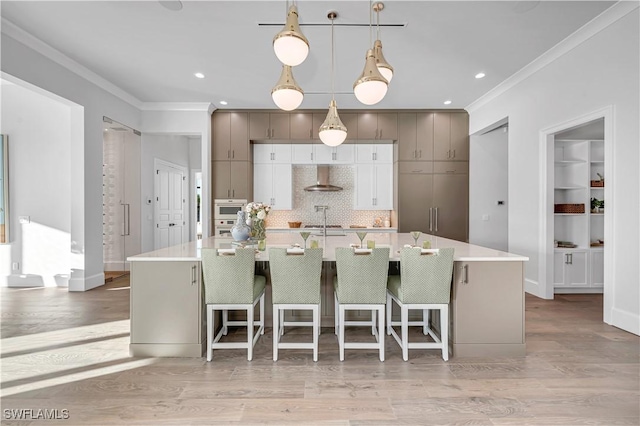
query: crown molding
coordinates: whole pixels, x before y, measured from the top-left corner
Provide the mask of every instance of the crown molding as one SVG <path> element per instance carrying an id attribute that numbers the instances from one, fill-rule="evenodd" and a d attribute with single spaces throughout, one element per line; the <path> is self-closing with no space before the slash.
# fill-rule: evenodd
<path id="1" fill-rule="evenodd" d="M 3 17 L 1 20 L 1 32 L 32 49 L 44 56 L 99 87 L 129 104 L 139 109 L 142 102 L 133 96 L 107 80 L 70 58 L 58 50 L 29 33 Z"/>
<path id="2" fill-rule="evenodd" d="M 622 0 L 612 6 L 575 31 L 563 40 L 495 87 L 464 108 L 468 113 L 472 113 L 504 93 L 586 41 L 636 9 L 640 6 L 640 1 Z"/>
<path id="3" fill-rule="evenodd" d="M 145 102 L 140 104 L 140 110 L 145 111 L 205 111 L 209 112 L 212 108 L 212 104 L 208 102 Z"/>

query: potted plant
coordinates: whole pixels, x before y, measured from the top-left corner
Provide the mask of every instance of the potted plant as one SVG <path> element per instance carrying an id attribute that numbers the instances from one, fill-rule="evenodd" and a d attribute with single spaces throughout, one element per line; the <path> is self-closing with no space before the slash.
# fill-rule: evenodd
<path id="1" fill-rule="evenodd" d="M 600 213 L 604 208 L 604 200 L 600 200 L 592 196 L 591 201 L 591 211 L 594 213 Z"/>

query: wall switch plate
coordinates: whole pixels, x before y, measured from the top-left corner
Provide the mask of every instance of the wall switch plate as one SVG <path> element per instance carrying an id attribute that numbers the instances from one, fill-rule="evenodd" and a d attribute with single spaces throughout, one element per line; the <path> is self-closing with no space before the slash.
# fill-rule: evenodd
<path id="1" fill-rule="evenodd" d="M 13 262 L 12 265 L 12 270 L 15 271 L 19 270 L 20 266 L 19 262 Z"/>
<path id="2" fill-rule="evenodd" d="M 490 220 L 490 216 L 488 214 L 484 214 L 483 216 L 482 214 L 482 220 L 484 221 L 488 221 Z"/>
<path id="3" fill-rule="evenodd" d="M 30 223 L 30 216 L 19 216 L 19 223 L 22 224 L 26 224 Z"/>

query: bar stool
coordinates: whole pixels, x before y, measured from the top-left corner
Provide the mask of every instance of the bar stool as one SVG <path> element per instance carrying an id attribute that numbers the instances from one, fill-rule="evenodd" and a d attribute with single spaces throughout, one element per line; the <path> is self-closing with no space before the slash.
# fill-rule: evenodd
<path id="1" fill-rule="evenodd" d="M 404 361 L 408 361 L 408 349 L 441 349 L 443 360 L 448 361 L 448 341 L 449 307 L 453 266 L 454 248 L 445 248 L 430 250 L 423 250 L 415 248 L 402 248 L 400 255 L 400 276 L 392 275 L 388 277 L 387 294 L 387 334 L 392 335 L 401 347 Z M 431 336 L 434 342 L 408 342 L 408 330 L 408 326 L 422 326 L 423 334 Z M 428 325 L 430 309 L 438 309 L 440 313 L 440 338 L 435 333 Z M 408 321 L 408 311 L 419 309 L 423 311 L 423 321 Z M 392 300 L 401 308 L 401 321 L 392 321 Z M 401 336 L 398 336 L 393 326 L 401 325 Z"/>
<path id="2" fill-rule="evenodd" d="M 201 252 L 207 320 L 207 361 L 211 361 L 213 349 L 247 348 L 247 360 L 252 361 L 253 349 L 260 335 L 264 334 L 264 297 L 266 280 L 264 276 L 255 275 L 255 252 L 253 248 L 238 248 L 234 250 L 226 251 L 208 248 L 203 248 Z M 247 326 L 247 342 L 219 342 L 223 335 L 227 335 L 229 326 Z M 228 310 L 245 310 L 247 314 L 247 321 L 228 321 Z M 217 310 L 222 311 L 222 327 L 214 339 L 215 323 L 214 314 Z M 255 321 L 254 315 L 255 305 L 260 301 L 260 321 Z M 254 326 L 259 327 L 254 336 Z"/>
<path id="3" fill-rule="evenodd" d="M 278 361 L 278 349 L 313 349 L 313 359 L 316 363 L 318 359 L 318 343 L 320 331 L 320 307 L 321 299 L 320 295 L 323 249 L 318 248 L 301 250 L 289 250 L 282 248 L 269 248 L 269 262 L 272 290 L 273 316 L 273 360 Z M 312 343 L 279 342 L 286 326 L 313 326 L 313 334 Z M 285 321 L 285 310 L 312 310 L 312 321 Z"/>
<path id="4" fill-rule="evenodd" d="M 334 280 L 334 291 L 336 332 L 338 336 L 340 352 L 340 361 L 344 361 L 344 349 L 378 349 L 380 361 L 384 361 L 384 325 L 385 317 L 384 312 L 389 259 L 389 248 L 376 248 L 368 250 L 357 250 L 338 247 L 336 251 L 336 260 L 337 274 Z M 345 342 L 345 329 L 346 325 L 365 326 L 370 326 L 377 343 Z M 371 321 L 345 321 L 346 310 L 371 310 Z M 379 324 L 376 329 L 376 312 Z"/>

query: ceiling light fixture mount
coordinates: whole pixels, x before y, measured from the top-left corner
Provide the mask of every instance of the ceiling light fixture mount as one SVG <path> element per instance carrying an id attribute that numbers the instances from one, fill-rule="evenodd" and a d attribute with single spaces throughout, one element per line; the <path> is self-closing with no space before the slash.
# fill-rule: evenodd
<path id="1" fill-rule="evenodd" d="M 386 94 L 388 87 L 388 80 L 383 77 L 378 68 L 373 48 L 369 48 L 366 53 L 365 58 L 365 66 L 363 71 L 353 86 L 355 96 L 360 102 L 366 105 L 372 105 L 376 104 L 382 100 Z M 370 16 L 369 37 L 370 46 L 372 46 L 372 15 L 373 7 L 370 0 L 369 5 Z"/>
<path id="2" fill-rule="evenodd" d="M 334 21 L 338 15 L 336 11 L 329 11 L 327 16 L 331 23 L 331 87 L 332 99 L 330 102 L 329 109 L 326 117 L 319 129 L 319 137 L 324 144 L 333 147 L 340 145 L 346 139 L 347 133 L 347 129 L 340 119 L 338 114 L 337 105 L 335 101 L 334 78 Z"/>
<path id="3" fill-rule="evenodd" d="M 274 51 L 279 60 L 285 65 L 296 66 L 302 63 L 308 55 L 309 51 L 309 42 L 300 29 L 298 19 L 299 18 L 298 9 L 294 3 L 288 9 L 286 21 L 284 28 L 274 37 L 273 42 Z M 289 2 L 287 1 L 287 7 Z"/>

